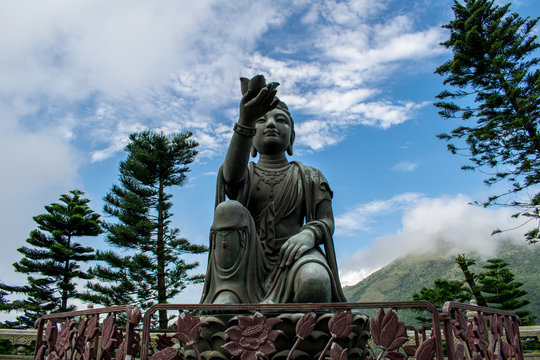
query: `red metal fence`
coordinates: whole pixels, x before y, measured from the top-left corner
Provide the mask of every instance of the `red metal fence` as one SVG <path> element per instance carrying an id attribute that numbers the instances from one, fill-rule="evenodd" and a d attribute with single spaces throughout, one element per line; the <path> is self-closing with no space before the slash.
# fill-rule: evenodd
<path id="1" fill-rule="evenodd" d="M 120 360 L 136 358 L 144 360 L 217 359 L 318 359 L 342 360 L 346 359 L 393 360 L 419 359 L 481 360 L 523 359 L 519 335 L 519 319 L 515 314 L 500 310 L 452 302 L 446 303 L 441 314 L 429 302 L 408 302 L 302 304 L 250 304 L 228 305 L 160 304 L 149 308 L 142 317 L 139 308 L 121 306 L 47 315 L 38 320 L 35 360 L 92 360 Z M 422 310 L 431 317 L 431 322 L 420 327 L 408 326 L 398 319 L 403 310 Z M 169 329 L 158 329 L 155 315 L 159 310 L 174 318 Z M 100 314 L 108 314 L 101 320 Z M 371 313 L 369 319 L 364 313 Z M 62 323 L 59 331 L 57 323 Z"/>

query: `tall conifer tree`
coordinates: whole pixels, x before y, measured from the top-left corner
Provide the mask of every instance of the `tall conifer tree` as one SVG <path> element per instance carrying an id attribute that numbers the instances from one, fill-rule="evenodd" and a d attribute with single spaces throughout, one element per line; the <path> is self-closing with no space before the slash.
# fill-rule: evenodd
<path id="1" fill-rule="evenodd" d="M 471 291 L 467 286 L 464 281 L 450 281 L 442 279 L 436 279 L 433 284 L 433 288 L 422 287 L 419 294 L 413 292 L 413 301 L 428 301 L 441 310 L 445 302 L 452 301 L 464 302 L 469 301 L 472 297 Z M 431 317 L 426 317 L 424 309 L 417 311 L 423 315 L 420 315 L 415 318 L 422 323 L 428 323 L 432 321 Z"/>
<path id="2" fill-rule="evenodd" d="M 540 101 L 540 71 L 538 67 L 540 59 L 534 55 L 539 46 L 534 28 L 539 19 L 524 19 L 509 10 L 510 4 L 496 7 L 493 0 L 455 0 L 453 8 L 455 19 L 443 27 L 450 29 L 450 39 L 440 44 L 453 51 L 453 57 L 436 69 L 436 73 L 445 76 L 444 84 L 451 86 L 450 90 L 444 90 L 437 96 L 441 101 L 434 104 L 441 109 L 439 114 L 445 118 L 463 119 L 464 123 L 447 134 L 438 135 L 440 139 L 464 141 L 465 147 L 449 143 L 448 148 L 452 153 L 464 152 L 472 163 L 461 168 L 467 170 L 490 169 L 484 173 L 493 173 L 484 180 L 489 186 L 503 180 L 508 180 L 511 185 L 508 191 L 491 196 L 484 202 L 483 206 L 498 205 L 511 206 L 517 209 L 515 216 L 535 221 L 538 225 L 526 234 L 527 240 L 532 243 L 540 239 L 540 192 L 536 189 L 540 181 L 540 135 L 539 131 Z M 532 195 L 524 194 L 523 189 L 532 189 Z"/>
<path id="3" fill-rule="evenodd" d="M 466 256 L 466 254 L 459 254 L 455 259 L 456 263 L 461 270 L 464 276 L 465 283 L 469 286 L 469 290 L 476 300 L 479 306 L 488 306 L 486 301 L 483 295 L 481 286 L 477 284 L 477 282 L 479 275 L 475 274 L 470 268 L 472 266 L 476 264 L 476 260 L 472 258 Z"/>
<path id="4" fill-rule="evenodd" d="M 22 300 L 17 300 L 5 305 L 8 311 L 14 310 L 23 311 L 24 315 L 18 316 L 16 322 L 5 322 L 8 327 L 33 327 L 35 320 L 46 312 L 65 311 L 71 309 L 67 300 L 79 297 L 76 287 L 76 279 L 90 279 L 91 275 L 81 269 L 80 264 L 94 259 L 95 253 L 93 247 L 85 247 L 74 240 L 79 237 L 96 236 L 102 233 L 99 217 L 88 205 L 90 200 L 83 197 L 84 193 L 78 190 L 73 190 L 68 194 L 64 194 L 59 197 L 60 202 L 44 206 L 47 212 L 33 218 L 38 225 L 38 229 L 32 231 L 26 241 L 29 246 L 23 246 L 17 250 L 24 256 L 21 260 L 13 265 L 17 272 L 28 274 L 26 285 L 14 286 L 0 284 L 0 289 L 13 293 L 20 293 L 27 297 Z"/>
<path id="5" fill-rule="evenodd" d="M 423 287 L 419 294 L 413 293 L 413 300 L 422 300 L 430 302 L 441 309 L 445 301 L 454 301 L 463 302 L 474 297 L 479 305 L 514 312 L 520 317 L 522 325 L 533 325 L 535 317 L 531 315 L 531 311 L 522 309 L 531 302 L 523 298 L 528 293 L 521 289 L 522 283 L 514 280 L 514 276 L 509 268 L 509 264 L 498 258 L 489 259 L 483 267 L 485 271 L 477 274 L 471 270 L 470 266 L 476 264 L 476 260 L 460 253 L 455 260 L 464 275 L 464 280 L 450 281 L 439 279 L 435 280 L 432 288 Z M 421 316 L 416 318 L 423 322 L 429 322 L 428 318 Z"/>
<path id="6" fill-rule="evenodd" d="M 530 303 L 530 301 L 522 298 L 528 293 L 521 289 L 523 283 L 519 282 L 514 279 L 514 274 L 508 269 L 509 264 L 497 258 L 487 260 L 487 263 L 483 267 L 486 271 L 479 275 L 479 282 L 486 301 L 488 306 L 503 310 L 511 311 L 515 312 L 520 318 L 523 324 L 531 324 L 535 321 L 531 315 L 531 311 L 521 309 Z"/>
<path id="7" fill-rule="evenodd" d="M 192 134 L 188 132 L 167 136 L 162 133 L 145 132 L 130 134 L 130 142 L 125 149 L 128 154 L 127 159 L 121 162 L 119 168 L 119 185 L 114 185 L 104 199 L 106 203 L 104 211 L 116 220 L 106 225 L 108 243 L 122 252 L 112 250 L 98 253 L 98 257 L 102 262 L 91 270 L 100 282 L 89 283 L 90 292 L 85 295 L 86 300 L 108 306 L 129 303 L 135 303 L 146 309 L 154 303 L 165 303 L 184 289 L 187 284 L 201 282 L 203 275 L 188 276 L 187 272 L 199 265 L 197 262 L 187 263 L 180 256 L 187 254 L 199 254 L 207 251 L 207 246 L 191 244 L 188 240 L 179 236 L 179 230 L 170 226 L 171 219 L 172 195 L 166 191 L 172 186 L 185 184 L 187 178 L 188 166 L 196 157 L 198 143 L 191 139 Z M 160 327 L 167 327 L 166 312 L 159 312 Z"/>

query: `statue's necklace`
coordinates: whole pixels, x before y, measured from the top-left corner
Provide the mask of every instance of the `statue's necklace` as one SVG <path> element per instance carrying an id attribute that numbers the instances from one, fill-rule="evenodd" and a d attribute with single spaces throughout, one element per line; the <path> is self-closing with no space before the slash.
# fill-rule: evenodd
<path id="1" fill-rule="evenodd" d="M 261 181 L 270 186 L 270 193 L 269 191 L 270 201 L 274 200 L 274 194 L 275 196 L 274 190 L 275 186 L 283 182 L 286 176 L 288 170 L 290 166 L 290 164 L 286 166 L 286 167 L 274 170 L 263 169 L 263 168 L 254 165 L 254 172 L 257 177 L 259 182 Z M 259 186 L 257 184 L 257 190 L 259 190 Z"/>

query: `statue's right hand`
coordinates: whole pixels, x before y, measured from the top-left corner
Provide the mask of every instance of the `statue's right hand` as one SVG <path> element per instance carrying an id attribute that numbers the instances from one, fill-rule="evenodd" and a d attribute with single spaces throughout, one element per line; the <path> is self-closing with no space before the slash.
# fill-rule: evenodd
<path id="1" fill-rule="evenodd" d="M 278 105 L 279 101 L 275 96 L 277 92 L 277 88 L 280 84 L 276 82 L 273 82 L 261 88 L 252 88 L 247 90 L 244 94 L 240 103 L 240 111 L 239 122 L 249 126 L 254 126 L 256 120 L 263 116 L 264 114 L 273 109 Z"/>
<path id="2" fill-rule="evenodd" d="M 286 267 L 290 266 L 297 260 L 305 253 L 309 250 L 313 248 L 315 244 L 315 233 L 311 230 L 304 230 L 290 237 L 282 246 L 280 250 L 280 268 Z"/>

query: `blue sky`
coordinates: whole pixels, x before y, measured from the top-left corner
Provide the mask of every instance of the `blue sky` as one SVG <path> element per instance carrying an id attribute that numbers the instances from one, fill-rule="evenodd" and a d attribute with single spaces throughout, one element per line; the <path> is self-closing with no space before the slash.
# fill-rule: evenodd
<path id="1" fill-rule="evenodd" d="M 145 1 L 18 1 L 0 3 L 0 167 L 2 171 L 0 191 L 1 236 L 3 244 L 0 266 L 3 282 L 22 282 L 26 277 L 14 273 L 11 264 L 21 258 L 15 249 L 23 245 L 29 232 L 36 227 L 31 217 L 43 212 L 43 207 L 75 187 L 85 191 L 94 210 L 102 213 L 102 198 L 117 180 L 118 163 L 125 157 L 123 149 L 131 132 L 151 129 L 168 133 L 190 129 L 200 143 L 200 154 L 191 168 L 190 183 L 174 190 L 174 225 L 193 242 L 206 243 L 212 218 L 215 175 L 224 156 L 236 117 L 240 93 L 239 77 L 264 74 L 268 80 L 281 82 L 277 95 L 288 104 L 295 120 L 297 136 L 294 159 L 321 169 L 335 193 L 333 204 L 336 221 L 335 243 L 343 284 L 353 284 L 400 255 L 446 248 L 450 252 L 480 250 L 490 256 L 499 242 L 508 238 L 522 243 L 521 230 L 496 237 L 489 236 L 494 227 L 513 228 L 510 209 L 485 209 L 468 205 L 469 201 L 484 200 L 491 191 L 482 184 L 482 175 L 459 170 L 467 158 L 452 155 L 435 135 L 453 128 L 458 123 L 441 119 L 433 105 L 435 95 L 443 89 L 442 78 L 433 73 L 451 54 L 438 44 L 449 36 L 441 26 L 452 18 L 451 1 L 420 0 L 268 1 L 169 0 Z M 535 0 L 518 0 L 510 8 L 524 16 L 540 15 L 540 4 Z M 201 287 L 192 287 L 175 300 L 182 302 L 198 302 Z M 102 238 L 81 241 L 100 249 L 107 248 Z M 205 272 L 206 258 L 202 256 L 200 272 Z"/>

